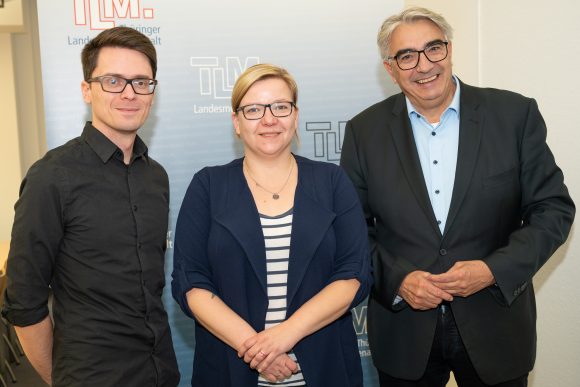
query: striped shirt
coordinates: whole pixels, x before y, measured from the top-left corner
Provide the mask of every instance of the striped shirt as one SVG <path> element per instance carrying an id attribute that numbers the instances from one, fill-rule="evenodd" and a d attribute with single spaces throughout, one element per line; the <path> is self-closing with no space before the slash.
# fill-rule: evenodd
<path id="1" fill-rule="evenodd" d="M 260 219 L 265 242 L 267 274 L 268 308 L 266 315 L 265 326 L 265 330 L 282 322 L 286 319 L 287 303 L 287 282 L 293 213 L 292 208 L 287 212 L 277 216 L 267 216 L 260 213 Z M 258 386 L 305 386 L 305 382 L 301 371 L 299 371 L 283 381 L 272 383 L 268 381 L 260 376 L 258 382 Z M 287 354 L 297 363 L 298 362 L 295 355 L 292 351 Z"/>

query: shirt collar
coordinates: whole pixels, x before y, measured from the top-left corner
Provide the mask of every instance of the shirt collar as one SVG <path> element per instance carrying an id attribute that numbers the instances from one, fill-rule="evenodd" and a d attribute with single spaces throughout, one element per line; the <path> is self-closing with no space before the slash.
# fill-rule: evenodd
<path id="1" fill-rule="evenodd" d="M 81 136 L 99 157 L 103 163 L 107 163 L 114 155 L 118 156 L 120 160 L 123 160 L 122 151 L 109 139 L 101 132 L 93 126 L 91 122 L 87 120 Z M 148 148 L 138 135 L 136 138 L 133 147 L 133 153 L 131 161 L 135 160 L 137 158 L 142 157 L 148 162 Z"/>
<path id="2" fill-rule="evenodd" d="M 451 109 L 455 111 L 457 115 L 459 115 L 460 99 L 460 83 L 457 77 L 453 74 L 452 79 L 456 86 L 456 88 L 453 99 L 447 108 L 442 115 L 443 116 L 447 110 Z M 407 96 L 405 96 L 406 106 L 410 118 L 413 113 L 419 116 L 422 116 L 415 108 L 410 101 Z"/>

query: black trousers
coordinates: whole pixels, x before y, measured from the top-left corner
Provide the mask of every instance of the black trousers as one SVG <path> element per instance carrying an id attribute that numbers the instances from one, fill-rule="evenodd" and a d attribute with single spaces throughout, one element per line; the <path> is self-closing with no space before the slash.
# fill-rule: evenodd
<path id="1" fill-rule="evenodd" d="M 439 309 L 438 318 L 434 340 L 426 370 L 422 378 L 416 381 L 412 381 L 394 378 L 378 370 L 380 387 L 445 387 L 450 378 L 450 374 L 452 370 L 459 387 L 490 387 L 479 378 L 470 360 L 458 331 L 451 309 L 446 305 L 441 305 Z M 494 387 L 527 387 L 527 374 L 516 379 L 494 385 Z"/>

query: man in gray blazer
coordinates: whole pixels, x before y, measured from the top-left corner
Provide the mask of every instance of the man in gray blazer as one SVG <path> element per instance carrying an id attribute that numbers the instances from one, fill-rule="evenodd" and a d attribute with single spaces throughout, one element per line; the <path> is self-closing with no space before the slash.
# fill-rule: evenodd
<path id="1" fill-rule="evenodd" d="M 532 277 L 567 238 L 576 210 L 546 140 L 546 126 L 534 100 L 508 91 L 472 87 L 461 82 L 452 72 L 452 29 L 442 16 L 422 8 L 411 8 L 384 21 L 378 38 L 385 69 L 402 92 L 370 107 L 348 122 L 340 162 L 356 186 L 367 218 L 374 270 L 374 286 L 369 299 L 368 324 L 370 346 L 382 386 L 445 386 L 452 370 L 459 386 L 527 386 L 527 374 L 533 367 L 536 349 L 536 313 Z"/>

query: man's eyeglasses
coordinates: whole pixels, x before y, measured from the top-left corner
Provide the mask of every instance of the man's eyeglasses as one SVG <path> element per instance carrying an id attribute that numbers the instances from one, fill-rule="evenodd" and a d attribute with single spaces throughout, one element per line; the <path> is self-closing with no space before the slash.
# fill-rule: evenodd
<path id="1" fill-rule="evenodd" d="M 401 70 L 410 70 L 415 68 L 419 63 L 420 55 L 422 52 L 430 62 L 435 63 L 443 60 L 447 57 L 448 53 L 447 47 L 448 43 L 447 41 L 436 41 L 431 43 L 423 50 L 406 50 L 395 55 L 385 59 L 390 60 L 395 59 L 398 66 Z"/>
<path id="2" fill-rule="evenodd" d="M 265 116 L 266 108 L 269 108 L 272 115 L 279 118 L 289 116 L 292 112 L 295 106 L 294 102 L 277 102 L 269 104 L 253 104 L 242 106 L 236 109 L 236 112 L 242 111 L 244 117 L 249 120 L 256 120 L 260 119 Z"/>
<path id="3" fill-rule="evenodd" d="M 158 82 L 157 80 L 144 78 L 127 79 L 122 77 L 109 75 L 101 76 L 88 79 L 87 82 L 100 82 L 103 91 L 113 93 L 122 93 L 128 84 L 130 84 L 136 94 L 144 95 L 148 95 L 153 93 Z"/>

